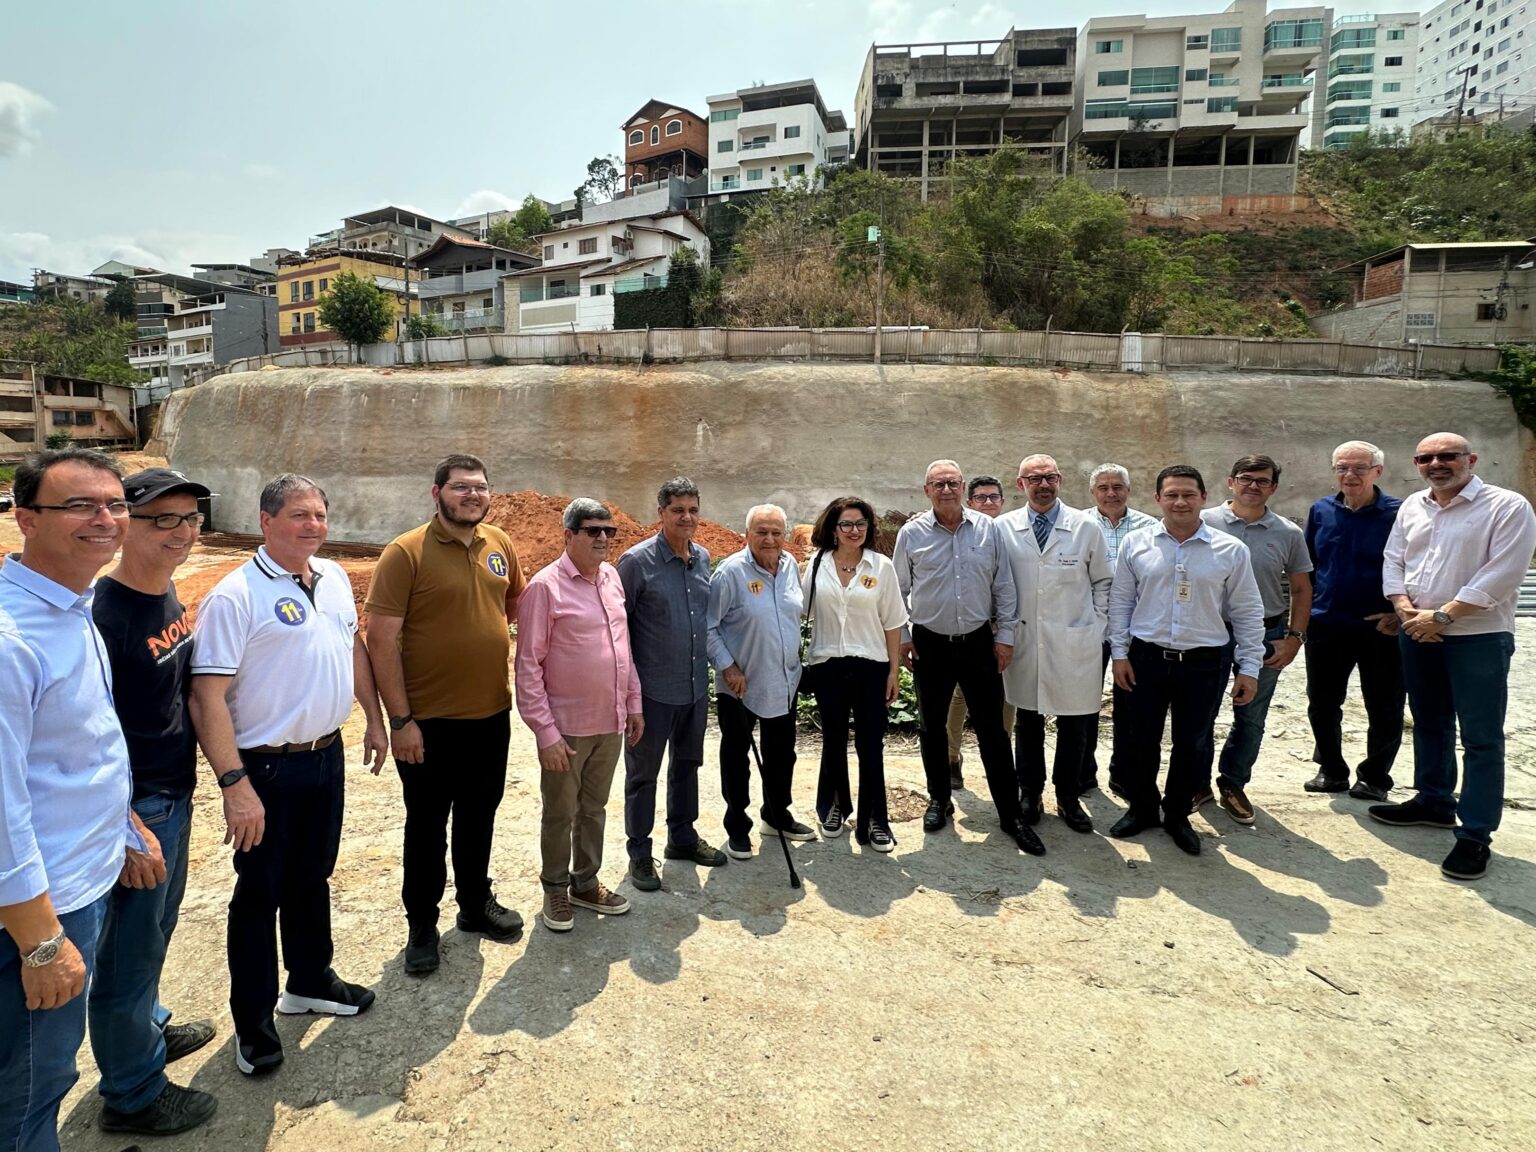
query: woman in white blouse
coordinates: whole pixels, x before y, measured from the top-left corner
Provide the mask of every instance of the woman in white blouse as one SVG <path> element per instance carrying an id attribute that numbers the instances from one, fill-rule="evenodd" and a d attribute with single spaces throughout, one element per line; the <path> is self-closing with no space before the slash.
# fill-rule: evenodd
<path id="1" fill-rule="evenodd" d="M 890 852 L 895 842 L 889 827 L 883 765 L 883 743 L 888 705 L 897 698 L 899 686 L 899 642 L 908 617 L 891 560 L 874 549 L 878 528 L 870 504 L 852 496 L 835 499 L 819 516 L 812 531 L 813 557 L 802 567 L 803 598 L 811 625 L 810 645 L 803 664 L 811 679 L 824 733 L 816 807 L 823 836 L 840 837 L 854 808 L 850 790 L 847 743 L 851 712 L 860 775 L 854 838 L 878 852 Z"/>

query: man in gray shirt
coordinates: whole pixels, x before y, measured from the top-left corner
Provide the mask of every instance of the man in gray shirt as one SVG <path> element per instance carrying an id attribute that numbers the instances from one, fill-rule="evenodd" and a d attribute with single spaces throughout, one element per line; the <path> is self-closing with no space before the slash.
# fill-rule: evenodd
<path id="1" fill-rule="evenodd" d="M 904 664 L 914 672 L 921 718 L 921 750 L 930 799 L 924 818 L 925 831 L 940 831 L 953 810 L 947 751 L 946 721 L 949 705 L 958 683 L 974 724 L 982 762 L 1002 827 L 1028 853 L 1041 856 L 1045 850 L 1038 836 L 1022 819 L 1014 758 L 1001 719 L 1003 696 L 1002 673 L 1012 659 L 1017 600 L 1009 560 L 991 519 L 963 505 L 964 476 L 953 460 L 937 460 L 927 467 L 923 486 L 932 508 L 904 524 L 897 535 L 893 558 L 900 588 L 908 606 L 912 624 L 901 649 Z"/>
<path id="2" fill-rule="evenodd" d="M 1233 723 L 1219 757 L 1217 784 L 1221 804 L 1238 823 L 1251 824 L 1255 814 L 1245 792 L 1261 747 L 1267 714 L 1281 671 L 1294 660 L 1303 645 L 1312 602 L 1312 560 L 1301 528 L 1266 507 L 1277 488 L 1282 468 L 1268 455 L 1246 455 L 1235 462 L 1226 482 L 1232 497 L 1221 506 L 1201 512 L 1204 524 L 1242 540 L 1249 549 L 1253 572 L 1263 602 L 1265 654 L 1253 700 L 1233 707 Z M 1208 773 L 1192 800 L 1192 812 L 1213 798 Z"/>
<path id="3" fill-rule="evenodd" d="M 692 540 L 699 521 L 699 491 L 689 478 L 678 476 L 665 483 L 657 494 L 661 532 L 624 553 L 615 565 L 624 589 L 632 653 L 641 685 L 645 728 L 640 740 L 625 750 L 625 821 L 631 880 L 636 890 L 655 891 L 661 883 L 651 851 L 657 786 L 663 754 L 671 748 L 667 790 L 667 859 L 688 860 L 707 867 L 726 864 L 726 855 L 699 838 L 694 826 L 698 816 L 698 770 L 702 763 L 708 704 L 707 620 L 711 556 Z"/>

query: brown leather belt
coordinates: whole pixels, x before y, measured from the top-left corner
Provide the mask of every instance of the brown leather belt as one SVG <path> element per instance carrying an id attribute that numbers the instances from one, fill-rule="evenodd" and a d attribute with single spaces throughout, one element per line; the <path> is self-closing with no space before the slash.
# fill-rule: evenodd
<path id="1" fill-rule="evenodd" d="M 283 755 L 322 750 L 327 748 L 339 738 L 339 729 L 312 741 L 244 748 L 239 750 L 242 754 L 247 753 L 261 755 Z"/>

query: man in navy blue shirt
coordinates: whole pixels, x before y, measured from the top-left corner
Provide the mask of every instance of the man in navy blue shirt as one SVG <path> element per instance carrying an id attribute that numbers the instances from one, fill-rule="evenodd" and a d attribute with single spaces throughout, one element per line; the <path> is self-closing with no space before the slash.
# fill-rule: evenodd
<path id="1" fill-rule="evenodd" d="M 1304 533 L 1314 564 L 1314 593 L 1306 649 L 1308 709 L 1318 773 L 1303 786 L 1308 792 L 1348 792 L 1356 798 L 1384 802 L 1392 786 L 1391 768 L 1402 743 L 1405 695 L 1397 637 L 1400 623 L 1382 592 L 1383 551 L 1402 501 L 1382 492 L 1377 485 L 1385 463 L 1381 449 L 1364 441 L 1348 441 L 1334 450 L 1332 463 L 1340 491 L 1312 505 Z M 1350 787 L 1350 769 L 1342 751 L 1342 710 L 1351 673 L 1357 666 L 1368 721 L 1367 754 L 1358 766 L 1356 783 Z"/>

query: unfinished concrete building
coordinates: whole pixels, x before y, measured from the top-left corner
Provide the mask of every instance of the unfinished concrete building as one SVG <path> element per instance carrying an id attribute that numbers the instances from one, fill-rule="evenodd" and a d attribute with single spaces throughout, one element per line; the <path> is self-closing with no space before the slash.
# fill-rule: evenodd
<path id="1" fill-rule="evenodd" d="M 1070 115 L 1072 111 L 1077 33 L 1073 28 L 1009 30 L 1002 39 L 872 46 L 868 52 L 856 95 L 855 162 L 860 167 L 917 182 L 923 200 L 943 179 L 948 163 L 954 158 L 985 156 L 1007 145 L 1020 146 L 1046 159 L 1056 172 L 1065 172 Z"/>

